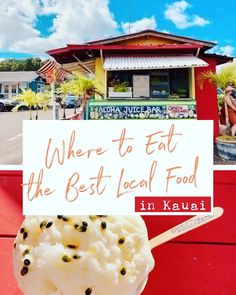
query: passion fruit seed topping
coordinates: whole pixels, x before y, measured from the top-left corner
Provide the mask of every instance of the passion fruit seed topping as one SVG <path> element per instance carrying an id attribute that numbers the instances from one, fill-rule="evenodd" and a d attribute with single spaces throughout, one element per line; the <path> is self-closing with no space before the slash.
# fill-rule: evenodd
<path id="1" fill-rule="evenodd" d="M 102 229 L 106 229 L 107 225 L 106 222 L 102 221 L 104 222 L 101 222 L 101 227 Z"/>
<path id="2" fill-rule="evenodd" d="M 83 220 L 82 225 L 87 227 L 88 225 L 88 224 L 85 220 L 84 222 Z"/>
<path id="3" fill-rule="evenodd" d="M 87 288 L 85 291 L 85 295 L 89 295 L 92 294 L 92 288 Z"/>
<path id="4" fill-rule="evenodd" d="M 66 246 L 71 249 L 75 249 L 79 247 L 78 246 L 69 244 L 69 245 Z"/>
<path id="5" fill-rule="evenodd" d="M 119 244 L 123 244 L 125 242 L 125 238 L 123 237 L 121 238 L 120 238 L 118 242 Z"/>
<path id="6" fill-rule="evenodd" d="M 79 231 L 82 232 L 86 232 L 87 230 L 87 226 L 82 225 L 79 227 Z"/>
<path id="7" fill-rule="evenodd" d="M 46 228 L 50 228 L 53 224 L 54 223 L 50 221 L 50 222 L 47 223 Z"/>
<path id="8" fill-rule="evenodd" d="M 29 266 L 31 262 L 30 261 L 29 259 L 25 259 L 24 261 L 24 265 L 27 266 Z"/>
<path id="9" fill-rule="evenodd" d="M 71 258 L 69 256 L 65 255 L 62 256 L 62 261 L 65 262 L 70 262 L 71 260 Z"/>
<path id="10" fill-rule="evenodd" d="M 47 224 L 46 221 L 42 221 L 40 224 L 40 228 L 43 229 L 46 225 Z"/>
<path id="11" fill-rule="evenodd" d="M 27 274 L 28 272 L 28 268 L 29 267 L 25 266 L 21 269 L 21 275 L 23 276 Z"/>
<path id="12" fill-rule="evenodd" d="M 23 252 L 23 256 L 27 255 L 28 253 L 29 255 L 29 249 L 27 249 Z"/>

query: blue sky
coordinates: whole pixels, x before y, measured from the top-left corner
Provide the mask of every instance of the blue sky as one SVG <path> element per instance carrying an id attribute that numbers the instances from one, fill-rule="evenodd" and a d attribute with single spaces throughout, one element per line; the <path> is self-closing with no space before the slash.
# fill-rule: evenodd
<path id="1" fill-rule="evenodd" d="M 191 0 L 170 1 L 162 0 L 88 0 L 1 0 L 0 23 L 0 58 L 16 58 L 32 56 L 46 57 L 45 50 L 62 47 L 69 43 L 80 43 L 101 38 L 123 34 L 128 32 L 130 22 L 131 33 L 149 28 L 178 35 L 218 42 L 218 46 L 214 49 L 217 53 L 230 55 L 232 56 L 236 55 L 235 12 L 235 0 L 225 0 L 224 2 L 217 0 L 207 0 L 203 1 Z"/>

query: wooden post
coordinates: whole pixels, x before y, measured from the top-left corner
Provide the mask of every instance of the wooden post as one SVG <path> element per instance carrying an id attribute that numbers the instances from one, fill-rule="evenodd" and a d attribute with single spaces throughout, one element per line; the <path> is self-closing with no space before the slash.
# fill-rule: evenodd
<path id="1" fill-rule="evenodd" d="M 53 110 L 53 120 L 54 120 L 58 119 L 56 117 L 56 109 L 55 94 L 55 81 L 54 81 L 50 84 L 51 88 L 51 95 Z"/>

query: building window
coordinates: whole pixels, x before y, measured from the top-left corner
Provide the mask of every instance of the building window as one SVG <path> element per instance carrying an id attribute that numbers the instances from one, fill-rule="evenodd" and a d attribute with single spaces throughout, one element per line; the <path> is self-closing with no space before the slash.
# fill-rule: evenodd
<path id="1" fill-rule="evenodd" d="M 16 84 L 12 84 L 12 94 L 17 94 L 17 85 Z"/>
<path id="2" fill-rule="evenodd" d="M 168 98 L 170 94 L 170 86 L 169 71 L 167 70 L 163 71 L 155 71 L 151 73 L 150 78 L 150 88 L 151 94 L 150 92 L 150 97 L 157 98 Z"/>
<path id="3" fill-rule="evenodd" d="M 190 74 L 189 73 L 190 69 L 182 68 L 184 69 L 171 69 L 169 72 L 170 76 L 170 98 L 178 98 L 182 99 L 186 98 L 190 98 L 190 92 L 189 87 L 190 83 L 189 78 Z"/>
<path id="4" fill-rule="evenodd" d="M 44 89 L 44 84 L 42 84 L 38 83 L 37 86 L 37 92 L 42 92 Z"/>
<path id="5" fill-rule="evenodd" d="M 191 77 L 190 73 L 191 69 L 187 68 L 180 69 L 152 70 L 140 70 L 118 71 L 108 71 L 107 78 L 107 83 L 108 91 L 112 86 L 113 88 L 117 85 L 125 83 L 129 87 L 134 88 L 136 84 L 133 83 L 134 77 L 141 76 L 149 76 L 149 85 L 147 85 L 148 98 L 153 99 L 163 100 L 178 99 L 190 99 L 190 87 L 191 83 L 190 78 Z M 135 96 L 136 91 L 132 88 L 132 92 Z M 140 98 L 138 97 L 133 97 L 134 98 Z"/>
<path id="6" fill-rule="evenodd" d="M 9 92 L 9 85 L 4 85 L 3 89 L 3 93 L 8 94 Z"/>

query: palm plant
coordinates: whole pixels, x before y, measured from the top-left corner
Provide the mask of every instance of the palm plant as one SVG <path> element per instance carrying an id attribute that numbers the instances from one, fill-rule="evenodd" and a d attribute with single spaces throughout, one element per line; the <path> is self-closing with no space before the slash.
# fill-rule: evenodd
<path id="1" fill-rule="evenodd" d="M 231 84 L 236 85 L 236 66 L 232 64 L 229 64 L 221 69 L 218 73 L 215 73 L 209 70 L 202 73 L 198 76 L 198 82 L 201 88 L 203 87 L 205 81 L 207 81 L 214 84 L 218 87 L 222 89 L 224 92 L 224 90 L 227 86 Z"/>
<path id="2" fill-rule="evenodd" d="M 14 100 L 20 102 L 17 106 L 12 109 L 12 111 L 17 111 L 23 107 L 26 106 L 29 108 L 30 120 L 32 120 L 32 108 L 36 106 L 36 93 L 34 92 L 30 89 L 22 89 L 22 90 L 21 94 L 20 94 L 14 98 Z"/>
<path id="3" fill-rule="evenodd" d="M 48 107 L 46 106 L 49 101 L 49 96 L 45 94 L 41 93 L 37 93 L 37 94 L 30 89 L 22 89 L 22 91 L 18 96 L 14 97 L 14 100 L 20 102 L 16 107 L 14 107 L 12 111 L 16 111 L 15 112 L 19 110 L 23 107 L 28 107 L 29 109 L 30 120 L 32 120 L 32 109 L 35 108 L 37 109 L 36 118 L 37 120 L 38 118 L 38 109 L 41 108 L 45 109 Z"/>
<path id="4" fill-rule="evenodd" d="M 225 90 L 228 85 L 236 85 L 236 66 L 233 64 L 229 64 L 221 69 L 218 73 L 215 73 L 209 70 L 202 73 L 198 76 L 197 81 L 200 87 L 203 88 L 205 82 L 207 81 L 219 87 L 225 94 Z M 225 106 L 225 115 L 226 121 L 227 133 L 230 133 L 230 126 L 228 118 L 227 107 L 226 105 Z M 219 97 L 218 99 L 218 103 L 220 101 Z M 226 102 L 223 101 L 224 105 Z"/>
<path id="5" fill-rule="evenodd" d="M 83 75 L 79 72 L 73 72 L 73 78 L 70 80 L 64 83 L 62 83 L 60 89 L 61 93 L 65 94 L 67 93 L 71 93 L 76 96 L 78 100 L 81 100 L 82 108 L 86 107 L 87 101 L 87 97 L 91 95 L 96 92 L 101 95 L 101 91 L 102 85 L 100 81 L 96 78 L 94 77 L 90 78 Z M 74 113 L 76 113 L 76 105 L 75 103 L 75 108 Z"/>
<path id="6" fill-rule="evenodd" d="M 40 92 L 36 94 L 36 115 L 35 119 L 38 120 L 38 113 L 39 109 L 43 109 L 45 112 L 48 108 L 48 106 L 50 98 L 49 94 L 44 92 Z"/>

